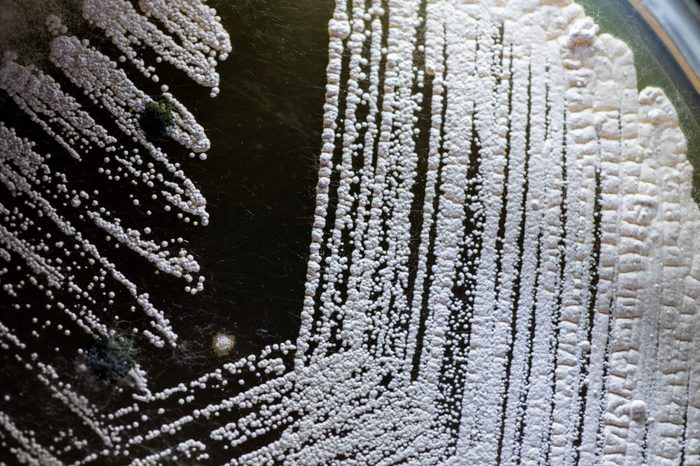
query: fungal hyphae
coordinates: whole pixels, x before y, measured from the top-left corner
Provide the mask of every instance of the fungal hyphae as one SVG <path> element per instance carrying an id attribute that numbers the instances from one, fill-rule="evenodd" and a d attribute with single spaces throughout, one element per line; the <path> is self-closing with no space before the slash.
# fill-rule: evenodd
<path id="1" fill-rule="evenodd" d="M 0 248 L 3 306 L 23 313 L 0 326 L 3 354 L 29 372 L 56 411 L 74 420 L 75 430 L 36 429 L 12 407 L 20 396 L 9 386 L 0 405 L 0 446 L 25 464 L 159 464 L 178 461 L 188 464 L 550 464 L 700 464 L 700 324 L 698 317 L 700 212 L 692 197 L 692 173 L 675 110 L 661 89 L 638 90 L 633 56 L 626 44 L 604 33 L 571 0 L 337 0 L 329 26 L 328 64 L 316 201 L 298 341 L 279 342 L 240 359 L 217 360 L 216 367 L 159 387 L 132 356 L 131 344 L 165 356 L 178 342 L 169 311 L 155 308 L 140 279 L 117 268 L 115 247 L 127 248 L 195 294 L 205 289 L 201 266 L 180 240 L 120 221 L 103 190 L 84 188 L 44 150 L 6 122 L 0 126 L 0 174 L 7 193 L 0 206 Z M 217 96 L 221 79 L 214 66 L 231 52 L 231 43 L 214 10 L 199 0 L 83 0 L 82 16 L 116 46 L 118 59 L 73 35 L 56 15 L 46 19 L 53 37 L 46 66 L 24 64 L 15 54 L 6 54 L 0 72 L 0 88 L 74 163 L 96 162 L 97 174 L 129 197 L 128 185 L 137 188 L 131 202 L 204 227 L 209 221 L 205 198 L 190 178 L 143 128 L 143 113 L 162 105 L 166 122 L 157 130 L 194 153 L 204 154 L 211 144 L 193 115 L 169 90 L 150 59 L 170 65 Z M 98 342 L 84 352 L 93 373 L 119 380 L 124 404 L 109 412 L 49 363 L 56 342 L 82 339 Z M 216 354 L 241 353 L 233 335 L 217 334 L 210 343 Z M 127 340 L 115 313 L 142 312 Z M 25 304 L 28 296 L 44 296 L 53 318 Z M 146 78 L 163 86 L 161 95 L 151 95 L 136 85 Z"/>
<path id="2" fill-rule="evenodd" d="M 135 366 L 135 352 L 131 344 L 126 338 L 116 335 L 101 338 L 93 343 L 87 351 L 86 368 L 96 377 L 113 383 L 121 381 L 128 375 L 130 370 Z"/>
<path id="3" fill-rule="evenodd" d="M 211 344 L 213 352 L 218 356 L 222 357 L 227 356 L 232 353 L 235 348 L 236 343 L 236 339 L 235 335 L 229 333 L 223 332 L 217 332 L 212 338 Z"/>

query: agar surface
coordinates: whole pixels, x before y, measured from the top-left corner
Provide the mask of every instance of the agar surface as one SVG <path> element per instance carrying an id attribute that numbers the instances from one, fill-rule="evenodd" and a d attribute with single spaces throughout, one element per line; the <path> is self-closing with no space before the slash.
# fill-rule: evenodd
<path id="1" fill-rule="evenodd" d="M 83 428 L 77 432 L 38 433 L 22 429 L 22 420 L 0 412 L 1 442 L 24 464 L 47 464 L 119 462 L 142 465 L 224 458 L 232 465 L 303 464 L 647 464 L 700 464 L 700 327 L 698 319 L 700 211 L 692 198 L 692 173 L 675 110 L 660 89 L 637 90 L 633 55 L 624 43 L 598 30 L 578 5 L 568 0 L 338 0 L 329 27 L 329 57 L 319 176 L 299 340 L 280 343 L 170 387 L 150 387 L 148 374 L 135 364 L 123 408 L 106 414 L 37 355 L 42 340 L 24 341 L 17 330 L 0 323 L 1 347 L 22 363 Z M 124 225 L 100 204 L 100 193 L 71 189 L 69 175 L 52 169 L 46 156 L 4 124 L 0 128 L 1 181 L 19 201 L 2 209 L 0 257 L 10 264 L 23 263 L 18 281 L 3 268 L 3 291 L 19 310 L 25 290 L 47 294 L 47 302 L 73 322 L 59 332 L 85 332 L 99 340 L 114 334 L 101 318 L 109 309 L 93 309 L 91 295 L 123 287 L 151 324 L 134 333 L 154 345 L 153 351 L 179 344 L 166 315 L 53 205 L 58 202 L 152 263 L 158 271 L 184 281 L 191 294 L 204 289 L 199 263 L 175 241 L 149 239 L 149 232 Z M 207 225 L 206 200 L 188 177 L 139 127 L 139 113 L 160 97 L 175 109 L 167 135 L 194 152 L 205 152 L 210 144 L 194 117 L 166 88 L 156 99 L 137 88 L 118 64 L 68 32 L 58 17 L 50 17 L 52 68 L 114 117 L 115 127 L 140 146 L 129 151 L 48 73 L 7 59 L 0 73 L 0 85 L 42 129 L 78 161 L 97 148 L 106 154 L 101 172 L 109 181 L 121 176 L 147 188 L 186 221 Z M 230 52 L 230 42 L 213 11 L 200 1 L 172 0 L 129 2 L 124 0 L 84 0 L 83 15 L 106 32 L 126 60 L 148 79 L 160 80 L 137 50 L 147 47 L 216 95 L 220 79 L 213 66 Z M 72 269 L 80 260 L 96 270 L 91 283 L 76 282 Z M 24 232 L 39 227 L 38 218 L 53 231 L 34 238 Z M 220 402 L 201 403 L 215 395 Z"/>

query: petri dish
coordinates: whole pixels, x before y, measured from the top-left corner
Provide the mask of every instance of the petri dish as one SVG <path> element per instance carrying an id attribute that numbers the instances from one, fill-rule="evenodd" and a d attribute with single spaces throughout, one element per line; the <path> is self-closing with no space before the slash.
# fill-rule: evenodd
<path id="1" fill-rule="evenodd" d="M 560 463 L 552 449 L 553 437 L 543 437 L 541 449 L 518 448 L 538 425 L 509 412 L 510 377 L 495 380 L 493 397 L 483 398 L 503 412 L 498 425 L 484 423 L 484 440 L 462 413 L 479 413 L 478 395 L 471 393 L 460 358 L 468 359 L 469 335 L 478 333 L 469 310 L 429 326 L 430 315 L 444 303 L 429 297 L 413 306 L 405 302 L 375 305 L 392 287 L 417 280 L 422 256 L 428 269 L 437 261 L 433 249 L 421 250 L 420 205 L 405 212 L 404 224 L 377 241 L 379 270 L 401 270 L 396 274 L 376 271 L 365 301 L 367 315 L 411 308 L 416 322 L 399 321 L 414 333 L 393 334 L 372 317 L 359 344 L 350 324 L 324 324 L 322 318 L 342 323 L 346 312 L 360 322 L 364 313 L 335 304 L 350 300 L 349 269 L 355 244 L 352 221 L 335 245 L 346 260 L 328 259 L 335 266 L 309 295 L 310 241 L 315 228 L 324 123 L 328 110 L 329 21 L 340 3 L 329 0 L 209 0 L 232 44 L 231 52 L 215 66 L 220 79 L 216 99 L 168 60 L 157 60 L 155 52 L 138 40 L 134 51 L 161 79 L 148 79 L 98 27 L 66 14 L 65 25 L 112 61 L 140 89 L 158 101 L 163 85 L 204 127 L 211 148 L 198 154 L 165 137 L 151 137 L 183 171 L 207 201 L 208 225 L 202 226 L 196 215 L 177 216 L 176 209 L 163 211 L 163 192 L 131 187 L 127 168 L 117 169 L 116 157 L 93 145 L 78 162 L 5 91 L 1 91 L 0 121 L 34 143 L 34 152 L 53 155 L 46 162 L 53 172 L 68 174 L 76 193 L 59 202 L 58 208 L 139 291 L 134 294 L 114 277 L 92 279 L 94 263 L 45 218 L 32 218 L 30 233 L 21 233 L 23 219 L 5 214 L 5 251 L 12 254 L 4 273 L 4 294 L 0 302 L 5 350 L 2 354 L 0 463 L 37 460 L 41 464 L 171 464 L 373 464 L 431 464 L 467 461 L 477 464 L 526 464 L 540 454 L 547 464 L 585 464 L 589 457 L 613 459 L 614 442 L 585 426 L 588 378 L 575 385 L 580 420 L 575 420 Z M 678 40 L 687 37 L 691 16 L 665 14 L 662 2 L 579 0 L 600 31 L 621 39 L 633 52 L 638 90 L 658 86 L 672 102 L 687 143 L 687 158 L 693 167 L 693 198 L 698 202 L 700 97 L 693 49 Z M 666 453 L 655 450 L 652 412 L 663 411 L 642 378 L 636 378 L 644 397 L 626 399 L 620 415 L 630 430 L 630 458 L 661 458 Z M 85 96 L 58 63 L 43 59 L 36 63 L 112 134 L 126 159 L 144 151 L 102 106 Z M 88 287 L 76 305 L 74 287 L 36 286 L 29 253 L 12 251 L 9 241 L 16 237 L 47 248 L 58 269 Z M 429 3 L 406 1 L 357 3 L 365 28 L 388 28 L 393 8 L 414 4 L 424 40 Z M 699 420 L 691 394 L 681 400 L 686 415 L 668 464 L 694 464 L 692 439 Z M 80 209 L 93 200 L 154 245 L 127 247 L 114 226 L 111 234 Z M 508 370 L 535 346 L 516 325 L 525 311 L 512 308 L 503 324 Z M 144 259 L 149 249 L 159 250 L 161 240 L 173 258 L 181 250 L 198 264 L 191 283 Z M 460 289 L 449 298 L 473 309 L 478 262 L 464 252 Z M 397 343 L 392 340 L 420 341 L 429 333 L 434 340 L 449 339 L 443 363 L 455 370 L 433 373 L 429 383 L 421 380 L 430 367 L 430 343 Z M 155 306 L 177 337 L 177 344 L 152 345 L 153 315 L 141 309 L 144 298 Z M 410 265 L 381 262 L 403 227 Z M 419 186 L 428 185 L 430 143 L 424 132 L 414 149 L 425 173 L 417 178 Z M 583 361 L 601 330 L 592 323 L 599 309 L 593 307 L 579 344 Z M 528 238 L 506 240 L 505 215 L 501 241 L 519 250 L 511 265 L 527 263 Z M 481 207 L 469 204 L 462 229 L 472 235 L 481 228 Z M 361 353 L 388 340 L 405 352 L 398 367 L 395 354 Z M 0 200 L 9 209 L 29 209 L 15 189 L 6 189 Z M 97 315 L 107 331 L 84 330 L 74 316 Z M 467 171 L 467 196 L 481 197 L 480 173 Z M 680 392 L 694 388 L 694 361 L 685 361 Z M 528 274 L 520 271 L 510 301 L 520 302 Z M 438 401 L 421 405 L 424 386 L 440 386 Z M 523 399 L 522 410 L 542 402 L 523 391 L 513 391 Z M 487 374 L 478 371 L 475 386 L 488 393 Z M 425 129 L 433 116 L 416 109 L 416 119 Z M 393 60 L 381 48 L 392 48 L 388 41 L 380 44 L 381 67 Z M 440 282 L 436 273 L 422 280 L 426 291 Z M 337 92 L 344 96 L 350 85 L 346 71 Z M 331 191 L 340 188 L 342 176 L 330 177 Z M 347 33 L 330 28 L 347 48 Z M 416 62 L 426 64 L 424 49 L 415 51 Z M 649 339 L 659 338 L 660 330 L 644 328 Z M 416 86 L 415 93 L 428 100 L 435 96 Z M 527 332 L 539 331 L 533 320 L 524 323 Z M 333 135 L 339 148 L 346 133 L 339 131 Z M 51 40 L 50 34 L 36 32 L 36 41 Z M 168 25 L 157 17 L 150 21 L 162 30 Z M 620 371 L 620 365 L 601 363 L 600 367 Z M 203 276 L 203 291 L 190 293 Z M 94 3 L 123 7 L 117 0 Z M 426 412 L 437 412 L 436 421 L 426 420 Z M 47 8 L 65 12 L 60 1 Z M 368 4 L 384 5 L 384 16 Z M 408 191 L 425 203 L 426 194 Z M 513 375 L 512 386 L 527 386 Z M 26 64 L 21 56 L 4 59 Z M 343 164 L 336 152 L 334 170 Z M 515 343 L 530 347 L 519 354 Z M 469 142 L 469 156 L 479 152 Z M 201 5 L 183 0 L 171 4 Z M 11 336 L 28 346 L 20 349 Z M 649 290 L 658 284 L 647 278 Z M 460 138 L 474 137 L 469 129 Z"/>

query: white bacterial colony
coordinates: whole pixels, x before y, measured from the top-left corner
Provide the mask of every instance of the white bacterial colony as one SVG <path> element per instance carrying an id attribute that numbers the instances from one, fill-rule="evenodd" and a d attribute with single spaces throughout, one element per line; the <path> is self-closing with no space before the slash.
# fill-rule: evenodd
<path id="1" fill-rule="evenodd" d="M 0 443 L 25 464 L 126 464 L 333 465 L 700 465 L 700 255 L 700 211 L 692 196 L 692 170 L 675 110 L 661 89 L 638 90 L 633 56 L 626 44 L 604 33 L 571 0 L 338 0 L 329 27 L 329 53 L 319 176 L 299 340 L 270 345 L 259 354 L 233 358 L 216 369 L 165 388 L 154 388 L 141 368 L 132 369 L 122 409 L 103 413 L 36 355 L 18 331 L 0 323 L 0 347 L 12 352 L 83 428 L 73 433 L 26 430 L 0 403 Z M 65 289 L 76 296 L 71 305 L 52 303 L 93 336 L 110 335 L 88 292 L 110 277 L 125 286 L 153 322 L 155 346 L 178 343 L 163 314 L 85 238 L 50 208 L 54 198 L 80 211 L 82 216 L 165 272 L 193 283 L 200 267 L 186 253 L 166 254 L 174 242 L 140 239 L 138 231 L 121 225 L 109 210 L 92 207 L 99 193 L 71 192 L 66 175 L 53 170 L 30 143 L 2 125 L 2 181 L 14 195 L 27 197 L 21 207 L 0 206 L 0 260 L 24 260 L 22 285 L 3 281 L 4 291 L 20 305 L 26 286 L 51 295 Z M 154 73 L 128 44 L 141 40 L 200 84 L 215 88 L 218 78 L 198 55 L 225 58 L 231 45 L 210 9 L 199 2 L 141 0 L 142 18 L 129 1 L 86 1 L 86 13 L 143 73 Z M 140 152 L 127 152 L 118 162 L 136 181 L 154 189 L 170 204 L 206 224 L 201 195 L 165 153 L 145 140 L 134 115 L 147 101 L 115 63 L 64 31 L 52 43 L 52 61 L 76 86 L 89 79 L 94 101 L 112 114 L 123 133 L 135 139 L 166 173 L 144 170 Z M 86 158 L 77 147 L 102 144 L 120 154 L 125 150 L 67 96 L 45 74 L 13 64 L 7 72 L 32 75 L 38 84 L 6 92 L 57 142 Z M 66 261 L 57 262 L 55 249 L 82 251 L 101 274 L 93 285 L 74 282 Z M 201 127 L 177 104 L 180 131 L 169 135 L 190 149 L 202 142 Z M 39 215 L 49 219 L 71 240 L 39 239 L 26 235 Z M 106 3 L 125 13 L 121 19 L 95 7 Z M 164 36 L 173 33 L 188 51 L 184 56 Z M 146 25 L 151 14 L 168 32 Z M 229 349 L 236 341 L 212 341 Z M 14 81 L 0 79 L 4 90 Z"/>
<path id="2" fill-rule="evenodd" d="M 147 15 L 166 20 L 167 29 L 183 41 L 182 45 L 135 9 L 129 0 L 83 0 L 83 13 L 84 17 L 106 32 L 117 47 L 122 51 L 124 59 L 132 62 L 145 76 L 158 82 L 159 78 L 154 67 L 146 66 L 143 58 L 136 51 L 134 47 L 143 44 L 149 46 L 159 55 L 158 61 L 163 60 L 182 70 L 198 84 L 212 88 L 212 97 L 218 93 L 219 76 L 215 69 L 217 55 L 225 59 L 231 49 L 230 40 L 219 24 L 214 11 L 199 2 L 172 1 L 166 2 L 140 2 L 142 8 Z M 188 33 L 189 28 L 207 31 L 204 33 Z"/>
<path id="3" fill-rule="evenodd" d="M 144 225 L 151 217 L 186 223 L 194 227 L 208 225 L 207 201 L 176 161 L 181 154 L 168 154 L 143 133 L 140 116 L 153 101 L 165 102 L 172 111 L 173 124 L 166 128 L 165 135 L 181 145 L 183 153 L 204 160 L 211 144 L 195 117 L 163 84 L 159 94 L 143 92 L 114 59 L 94 48 L 87 40 L 74 37 L 58 16 L 50 15 L 46 20 L 46 28 L 54 36 L 46 62 L 34 65 L 23 64 L 21 53 L 6 52 L 0 64 L 0 92 L 23 114 L 0 123 L 0 182 L 5 193 L 0 201 L 0 276 L 3 314 L 0 318 L 0 347 L 9 365 L 3 371 L 21 367 L 33 382 L 32 391 L 46 403 L 46 431 L 21 427 L 29 420 L 16 414 L 16 405 L 26 402 L 20 386 L 3 385 L 0 403 L 0 451 L 10 451 L 21 464 L 56 464 L 100 462 L 99 457 L 116 453 L 122 439 L 98 401 L 90 397 L 59 362 L 67 356 L 83 362 L 91 356 L 74 344 L 80 341 L 98 341 L 124 334 L 141 348 L 177 347 L 178 337 L 165 310 L 158 309 L 151 300 L 144 277 L 161 274 L 178 280 L 189 294 L 197 294 L 205 288 L 199 264 L 182 237 L 168 237 L 171 231 Z M 205 73 L 215 83 L 217 59 L 225 59 L 231 44 L 214 10 L 194 0 L 188 7 L 161 5 L 162 14 L 172 17 L 167 31 L 178 36 L 190 36 L 217 49 L 217 56 L 208 56 L 191 77 L 198 83 Z M 125 384 L 114 389 L 115 393 L 149 399 L 149 373 L 136 362 L 128 367 Z M 170 64 L 188 63 L 190 53 L 181 47 L 164 51 Z M 54 431 L 52 415 L 72 420 L 73 429 Z M 198 442 L 185 442 L 172 448 L 183 456 L 199 449 Z M 135 314 L 140 310 L 144 316 L 131 318 L 134 327 L 124 327 L 120 313 Z M 138 24 L 161 37 L 165 36 L 141 15 Z M 140 272 L 135 274 L 133 265 L 122 267 L 125 256 L 139 262 Z M 134 211 L 124 217 L 124 204 L 144 217 L 133 225 Z M 202 44 L 190 45 L 198 55 L 204 53 Z M 22 118 L 36 125 L 28 134 Z M 117 33 L 105 24 L 105 36 L 112 37 Z"/>

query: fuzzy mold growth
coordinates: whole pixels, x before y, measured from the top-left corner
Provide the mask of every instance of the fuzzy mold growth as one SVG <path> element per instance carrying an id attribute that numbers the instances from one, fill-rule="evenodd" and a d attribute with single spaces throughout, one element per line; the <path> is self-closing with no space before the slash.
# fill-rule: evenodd
<path id="1" fill-rule="evenodd" d="M 168 128 L 172 127 L 174 123 L 173 110 L 173 106 L 169 103 L 165 101 L 153 101 L 148 103 L 140 117 L 140 124 L 145 133 L 152 137 L 158 138 L 162 138 L 166 136 Z"/>
<path id="2" fill-rule="evenodd" d="M 236 343 L 236 339 L 235 335 L 223 332 L 219 332 L 213 336 L 212 341 L 212 349 L 217 356 L 222 357 L 228 356 L 235 349 Z"/>
<path id="3" fill-rule="evenodd" d="M 115 335 L 101 338 L 93 343 L 87 352 L 87 367 L 90 373 L 100 379 L 113 383 L 123 380 L 128 374 L 135 364 L 135 350 L 130 341 L 122 336 Z"/>

